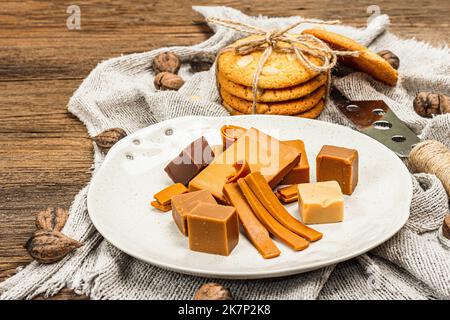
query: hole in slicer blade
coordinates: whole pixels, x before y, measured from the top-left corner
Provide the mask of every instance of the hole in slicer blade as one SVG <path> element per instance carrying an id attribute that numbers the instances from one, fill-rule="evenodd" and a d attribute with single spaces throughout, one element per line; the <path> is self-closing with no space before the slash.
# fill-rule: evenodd
<path id="1" fill-rule="evenodd" d="M 133 160 L 134 158 L 134 157 L 131 153 L 127 153 L 125 156 L 127 160 Z"/>
<path id="2" fill-rule="evenodd" d="M 375 108 L 377 109 L 373 109 L 372 112 L 377 115 L 381 115 L 380 116 L 385 114 L 385 111 L 383 109 Z"/>
<path id="3" fill-rule="evenodd" d="M 400 135 L 393 135 L 391 139 L 395 142 L 403 142 L 407 139 L 404 136 Z"/>
<path id="4" fill-rule="evenodd" d="M 172 135 L 173 133 L 173 129 L 169 128 L 165 130 L 165 135 L 168 136 Z"/>
<path id="5" fill-rule="evenodd" d="M 375 121 L 373 124 L 373 125 L 376 129 L 383 130 L 390 130 L 388 129 L 392 128 L 392 124 L 388 121 L 384 120 L 379 120 L 381 121 Z"/>
<path id="6" fill-rule="evenodd" d="M 140 143 L 141 143 L 139 139 L 134 139 L 133 142 L 135 145 L 140 145 Z"/>
<path id="7" fill-rule="evenodd" d="M 354 112 L 359 111 L 360 107 L 358 105 L 352 104 L 350 104 L 346 106 L 346 109 L 351 112 Z"/>

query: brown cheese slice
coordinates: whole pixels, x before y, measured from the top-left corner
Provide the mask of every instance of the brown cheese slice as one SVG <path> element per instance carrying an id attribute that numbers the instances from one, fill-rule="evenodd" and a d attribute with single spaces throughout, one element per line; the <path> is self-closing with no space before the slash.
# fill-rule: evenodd
<path id="1" fill-rule="evenodd" d="M 290 186 L 284 187 L 277 190 L 276 193 L 277 197 L 284 203 L 289 203 L 294 202 L 298 200 L 298 190 L 297 185 L 292 185 Z"/>
<path id="2" fill-rule="evenodd" d="M 303 250 L 309 246 L 309 242 L 303 238 L 292 232 L 286 228 L 282 225 L 275 219 L 270 214 L 259 201 L 258 199 L 248 186 L 244 179 L 238 179 L 238 184 L 245 198 L 255 214 L 261 222 L 269 231 L 271 233 L 293 249 L 297 251 Z"/>
<path id="3" fill-rule="evenodd" d="M 300 156 L 297 150 L 254 128 L 250 128 L 240 138 L 221 154 L 216 157 L 213 162 L 189 182 L 189 191 L 205 190 L 209 190 L 218 201 L 222 203 L 227 202 L 223 194 L 223 189 L 228 177 L 235 173 L 234 163 L 238 161 L 245 161 L 249 164 L 251 172 L 260 171 L 271 187 L 275 187 L 292 168 L 298 164 Z"/>
<path id="4" fill-rule="evenodd" d="M 159 210 L 159 211 L 166 212 L 170 211 L 172 208 L 171 209 L 171 204 L 161 204 L 157 201 L 151 201 L 151 205 L 155 208 Z"/>
<path id="5" fill-rule="evenodd" d="M 235 208 L 241 223 L 247 236 L 254 246 L 265 259 L 268 259 L 276 257 L 280 255 L 280 251 L 270 236 L 266 228 L 261 223 L 255 215 L 245 199 L 237 184 L 238 183 L 229 183 L 224 186 L 224 193 L 228 200 Z"/>
<path id="6" fill-rule="evenodd" d="M 176 195 L 182 194 L 188 192 L 188 190 L 184 185 L 180 183 L 177 183 L 165 188 L 154 195 L 154 198 L 159 204 L 164 205 L 170 205 L 171 201 L 171 198 Z"/>
<path id="7" fill-rule="evenodd" d="M 301 155 L 298 165 L 293 168 L 284 178 L 281 182 L 281 184 L 291 185 L 292 184 L 306 183 L 310 182 L 310 170 L 309 163 L 306 152 L 304 142 L 301 140 L 289 140 L 285 141 L 281 142 L 292 147 L 297 149 L 297 150 Z"/>
<path id="8" fill-rule="evenodd" d="M 271 188 L 267 183 L 262 175 L 258 172 L 254 172 L 246 176 L 245 181 L 270 214 L 284 226 L 293 232 L 301 236 L 310 241 L 316 241 L 322 238 L 322 233 L 319 232 L 305 225 L 293 217 L 280 202 L 273 192 Z"/>

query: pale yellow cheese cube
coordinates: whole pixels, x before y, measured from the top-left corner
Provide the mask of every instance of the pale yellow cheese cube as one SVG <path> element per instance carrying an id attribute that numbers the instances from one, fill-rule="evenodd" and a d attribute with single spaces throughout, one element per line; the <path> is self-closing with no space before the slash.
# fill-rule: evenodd
<path id="1" fill-rule="evenodd" d="M 298 201 L 300 214 L 302 218 L 303 223 L 308 224 L 335 223 L 343 221 L 344 211 L 344 201 L 342 191 L 337 181 L 327 181 L 323 182 L 298 184 Z"/>

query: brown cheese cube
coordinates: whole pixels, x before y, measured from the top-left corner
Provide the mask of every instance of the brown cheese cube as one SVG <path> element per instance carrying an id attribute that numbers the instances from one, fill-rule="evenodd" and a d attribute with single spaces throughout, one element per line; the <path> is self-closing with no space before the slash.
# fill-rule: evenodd
<path id="1" fill-rule="evenodd" d="M 316 159 L 316 171 L 317 181 L 338 181 L 343 193 L 347 195 L 351 195 L 356 187 L 358 182 L 358 154 L 357 150 L 327 145 L 324 145 L 321 150 Z"/>
<path id="2" fill-rule="evenodd" d="M 239 231 L 238 218 L 234 207 L 200 202 L 190 213 L 187 217 L 187 221 L 189 233 L 189 246 L 191 250 L 201 252 L 228 256 L 237 244 L 239 239 Z"/>
<path id="3" fill-rule="evenodd" d="M 173 182 L 186 185 L 213 160 L 214 154 L 205 138 L 203 136 L 188 145 L 176 158 L 174 158 L 164 169 Z"/>
<path id="4" fill-rule="evenodd" d="M 174 196 L 171 198 L 172 208 L 172 213 L 173 219 L 178 227 L 181 233 L 187 236 L 188 234 L 187 220 L 187 216 L 193 208 L 197 205 L 199 201 L 213 204 L 217 204 L 215 200 L 209 191 L 203 190 L 200 191 L 192 192 Z"/>

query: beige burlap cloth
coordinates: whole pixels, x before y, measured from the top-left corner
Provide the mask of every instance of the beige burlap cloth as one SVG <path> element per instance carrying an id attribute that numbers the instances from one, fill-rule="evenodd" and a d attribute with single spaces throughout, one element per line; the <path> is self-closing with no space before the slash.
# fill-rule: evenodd
<path id="1" fill-rule="evenodd" d="M 439 227 L 448 209 L 448 198 L 439 180 L 429 174 L 411 175 L 414 187 L 410 219 L 405 227 L 387 242 L 368 253 L 343 263 L 300 275 L 269 280 L 220 281 L 230 288 L 236 297 L 242 299 L 434 299 L 450 298 L 450 251 L 444 242 L 439 240 Z M 152 58 L 167 48 L 115 58 L 98 64 L 69 101 L 69 110 L 85 124 L 91 137 L 111 127 L 121 127 L 129 133 L 163 120 L 186 115 L 224 116 L 228 114 L 218 102 L 219 97 L 215 84 L 214 68 L 206 72 L 193 73 L 187 62 L 200 53 L 207 52 L 215 53 L 242 35 L 234 31 L 212 25 L 215 33 L 209 40 L 195 46 L 169 48 L 180 56 L 184 63 L 179 73 L 188 81 L 178 92 L 158 92 L 153 88 Z M 86 210 L 86 187 L 76 197 L 70 210 L 70 218 L 63 231 L 75 239 L 85 241 L 85 246 L 53 265 L 40 265 L 34 262 L 23 268 L 19 273 L 0 284 L 0 299 L 30 298 L 40 294 L 52 295 L 67 286 L 94 299 L 163 299 L 192 298 L 194 291 L 208 279 L 174 273 L 141 262 L 124 254 L 102 239 L 91 223 Z M 427 119 L 417 116 L 412 108 L 412 99 L 418 91 L 434 91 L 450 94 L 450 53 L 447 47 L 437 48 L 412 40 L 403 40 L 386 31 L 390 21 L 387 16 L 381 15 L 372 20 L 365 28 L 357 29 L 346 26 L 325 26 L 352 38 L 376 51 L 387 49 L 396 53 L 401 60 L 399 85 L 394 88 L 386 86 L 361 73 L 353 73 L 342 78 L 334 78 L 334 85 L 350 99 L 384 99 L 396 114 L 424 139 L 436 139 L 450 147 L 450 114 Z M 298 17 L 284 18 L 251 18 L 234 9 L 223 7 L 193 7 L 204 16 L 241 21 L 267 30 L 285 27 L 297 21 Z M 319 120 L 349 125 L 334 106 L 330 100 Z M 94 165 L 97 169 L 104 159 L 96 148 Z"/>

